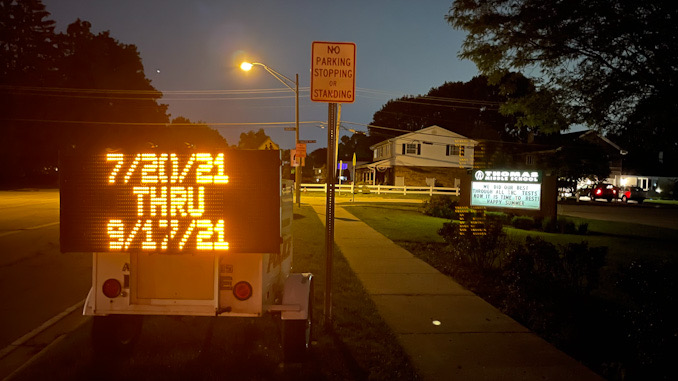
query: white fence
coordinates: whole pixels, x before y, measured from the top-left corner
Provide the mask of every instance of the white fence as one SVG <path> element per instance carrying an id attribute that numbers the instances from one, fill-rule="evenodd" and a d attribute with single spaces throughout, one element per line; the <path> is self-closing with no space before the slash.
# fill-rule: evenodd
<path id="1" fill-rule="evenodd" d="M 335 192 L 340 193 L 344 192 L 350 194 L 354 193 L 388 194 L 401 194 L 405 195 L 410 194 L 441 195 L 448 195 L 459 196 L 459 188 L 453 188 L 426 186 L 402 186 L 380 185 L 359 185 L 355 186 L 352 184 L 335 184 Z M 302 192 L 321 192 L 326 193 L 327 184 L 306 184 L 302 183 L 300 187 Z"/>

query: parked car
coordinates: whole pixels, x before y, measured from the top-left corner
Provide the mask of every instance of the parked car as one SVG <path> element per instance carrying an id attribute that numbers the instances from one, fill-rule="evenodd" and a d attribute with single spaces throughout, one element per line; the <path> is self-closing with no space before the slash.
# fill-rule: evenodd
<path id="1" fill-rule="evenodd" d="M 603 183 L 599 183 L 599 184 L 582 188 L 577 191 L 577 199 L 579 200 L 580 197 L 588 197 L 592 201 L 599 199 L 606 199 L 609 203 L 617 199 L 619 194 L 619 188 L 611 184 Z"/>
<path id="2" fill-rule="evenodd" d="M 631 186 L 629 187 L 625 187 L 620 190 L 619 195 L 621 201 L 625 203 L 631 200 L 641 203 L 647 198 L 647 194 L 642 188 L 635 186 Z"/>

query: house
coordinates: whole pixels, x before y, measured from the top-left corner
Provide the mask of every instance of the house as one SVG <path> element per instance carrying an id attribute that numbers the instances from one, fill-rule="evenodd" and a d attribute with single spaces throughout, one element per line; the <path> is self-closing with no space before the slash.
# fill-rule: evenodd
<path id="1" fill-rule="evenodd" d="M 527 142 L 490 142 L 480 141 L 475 160 L 477 165 L 482 168 L 484 164 L 490 163 L 504 167 L 529 170 L 533 169 L 549 171 L 562 164 L 564 160 L 572 160 L 573 168 L 585 166 L 595 173 L 594 167 L 609 168 L 610 173 L 608 178 L 599 180 L 619 186 L 623 171 L 622 160 L 627 152 L 606 137 L 593 130 L 584 130 L 570 133 L 530 136 Z M 560 178 L 558 185 L 563 194 L 572 193 L 579 187 L 590 184 L 590 179 L 585 183 L 577 184 L 566 178 Z"/>
<path id="2" fill-rule="evenodd" d="M 381 142 L 369 147 L 373 152 L 373 161 L 356 167 L 356 181 L 374 185 L 379 184 L 401 186 L 427 186 L 434 185 L 452 187 L 458 186 L 460 177 L 474 166 L 474 152 L 477 142 L 464 136 L 435 125 L 420 130 L 402 135 Z"/>
<path id="3" fill-rule="evenodd" d="M 263 135 L 263 131 L 260 137 L 256 135 L 252 138 L 251 138 L 244 143 L 241 141 L 238 145 L 238 149 L 245 149 L 268 150 L 279 150 L 279 145 L 272 141 L 270 137 Z"/>
<path id="4" fill-rule="evenodd" d="M 268 137 L 266 137 L 266 139 L 262 142 L 261 142 L 257 148 L 259 150 L 279 150 L 279 146 Z"/>

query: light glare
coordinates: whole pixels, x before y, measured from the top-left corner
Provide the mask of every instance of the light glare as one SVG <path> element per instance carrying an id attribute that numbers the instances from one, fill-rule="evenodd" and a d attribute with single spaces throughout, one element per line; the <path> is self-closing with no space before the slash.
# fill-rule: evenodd
<path id="1" fill-rule="evenodd" d="M 251 63 L 247 62 L 243 62 L 240 66 L 241 69 L 245 71 L 250 71 L 252 69 L 253 65 Z"/>

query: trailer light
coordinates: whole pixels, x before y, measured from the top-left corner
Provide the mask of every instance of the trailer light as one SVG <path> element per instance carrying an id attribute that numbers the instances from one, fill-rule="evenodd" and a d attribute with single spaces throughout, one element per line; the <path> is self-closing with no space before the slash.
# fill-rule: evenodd
<path id="1" fill-rule="evenodd" d="M 102 290 L 104 295 L 109 298 L 114 298 L 120 295 L 122 291 L 122 287 L 120 283 L 117 279 L 110 278 L 105 281 L 102 286 Z"/>
<path id="2" fill-rule="evenodd" d="M 233 288 L 233 293 L 236 298 L 237 299 L 243 301 L 249 299 L 252 295 L 253 292 L 251 284 L 245 281 L 241 281 L 241 282 L 236 283 L 234 287 Z"/>

